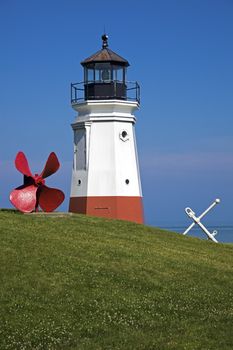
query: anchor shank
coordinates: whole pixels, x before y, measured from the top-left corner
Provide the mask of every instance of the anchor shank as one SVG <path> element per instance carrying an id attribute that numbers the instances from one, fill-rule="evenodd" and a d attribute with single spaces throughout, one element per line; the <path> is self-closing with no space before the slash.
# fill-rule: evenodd
<path id="1" fill-rule="evenodd" d="M 206 228 L 200 221 L 196 221 L 196 222 L 206 234 L 208 237 L 210 239 L 216 243 L 218 243 L 218 242 L 215 238 Z"/>

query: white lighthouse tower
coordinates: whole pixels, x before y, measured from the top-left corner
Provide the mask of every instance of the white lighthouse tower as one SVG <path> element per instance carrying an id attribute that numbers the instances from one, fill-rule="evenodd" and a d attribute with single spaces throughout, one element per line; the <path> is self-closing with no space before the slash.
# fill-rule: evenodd
<path id="1" fill-rule="evenodd" d="M 130 83 L 126 81 L 126 70 L 129 65 L 129 62 L 108 48 L 108 38 L 104 33 L 102 37 L 103 42 L 102 49 L 80 63 L 84 68 L 84 83 L 71 84 L 72 100 L 72 108 L 79 113 L 72 126 L 74 133 L 74 154 L 69 211 L 91 215 L 125 220 L 143 223 L 143 211 L 141 187 L 137 151 L 134 127 L 136 122 L 134 113 L 139 107 L 139 86 L 136 82 Z"/>

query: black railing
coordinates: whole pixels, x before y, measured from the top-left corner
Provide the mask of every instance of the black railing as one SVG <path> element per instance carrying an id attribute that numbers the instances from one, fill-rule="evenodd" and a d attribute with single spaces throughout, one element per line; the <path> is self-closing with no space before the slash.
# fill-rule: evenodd
<path id="1" fill-rule="evenodd" d="M 71 83 L 71 103 L 74 104 L 80 103 L 87 100 L 94 100 L 117 99 L 122 100 L 137 101 L 140 105 L 140 85 L 136 82 L 128 82 L 124 83 L 120 81 L 110 81 L 104 82 L 100 81 L 100 82 L 89 81 L 88 83 L 81 82 L 77 83 Z"/>

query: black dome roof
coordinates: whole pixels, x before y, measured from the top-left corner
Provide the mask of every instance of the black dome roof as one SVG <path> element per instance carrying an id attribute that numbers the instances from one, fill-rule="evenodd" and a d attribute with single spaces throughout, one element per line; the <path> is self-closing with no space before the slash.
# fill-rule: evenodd
<path id="1" fill-rule="evenodd" d="M 108 39 L 107 35 L 104 34 L 102 37 L 103 43 L 102 49 L 98 51 L 80 63 L 84 66 L 88 65 L 90 63 L 106 62 L 115 63 L 119 65 L 125 66 L 129 66 L 129 62 L 125 59 L 119 55 L 108 48 Z"/>

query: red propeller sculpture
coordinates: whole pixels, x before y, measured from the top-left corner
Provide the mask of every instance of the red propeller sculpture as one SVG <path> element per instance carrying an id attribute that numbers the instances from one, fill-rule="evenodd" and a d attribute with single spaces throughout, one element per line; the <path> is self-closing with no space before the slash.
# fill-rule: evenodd
<path id="1" fill-rule="evenodd" d="M 29 213 L 33 211 L 37 211 L 39 206 L 42 210 L 46 212 L 50 212 L 56 209 L 63 201 L 65 197 L 63 192 L 61 190 L 45 186 L 45 179 L 54 173 L 59 169 L 60 165 L 57 157 L 54 152 L 50 153 L 44 168 L 40 175 L 36 174 L 33 176 L 30 170 L 26 156 L 23 152 L 18 152 L 15 161 L 15 165 L 18 171 L 24 175 L 24 183 L 22 186 L 18 187 L 11 192 L 10 197 L 10 201 L 16 208 L 22 212 Z"/>

